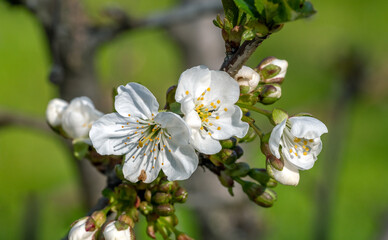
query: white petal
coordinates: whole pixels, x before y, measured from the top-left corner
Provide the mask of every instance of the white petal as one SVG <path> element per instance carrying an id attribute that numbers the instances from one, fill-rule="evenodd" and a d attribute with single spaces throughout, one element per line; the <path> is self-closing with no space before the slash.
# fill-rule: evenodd
<path id="1" fill-rule="evenodd" d="M 62 122 L 62 115 L 68 104 L 67 102 L 61 99 L 55 98 L 56 99 L 52 99 L 48 104 L 46 112 L 46 118 L 49 124 L 54 127 L 60 126 Z"/>
<path id="2" fill-rule="evenodd" d="M 238 83 L 227 73 L 223 71 L 211 71 L 211 76 L 210 91 L 207 91 L 204 97 L 203 103 L 205 106 L 209 105 L 213 102 L 216 103 L 219 99 L 221 104 L 233 104 L 237 102 L 239 98 L 240 93 L 240 89 Z"/>
<path id="3" fill-rule="evenodd" d="M 159 105 L 154 95 L 145 87 L 137 83 L 131 82 L 125 86 L 121 86 L 117 89 L 119 94 L 115 98 L 115 108 L 119 114 L 125 117 L 131 116 L 136 117 L 142 119 L 150 119 L 154 116 L 152 114 L 156 115 L 158 111 Z"/>
<path id="4" fill-rule="evenodd" d="M 218 153 L 222 149 L 221 145 L 218 140 L 213 139 L 210 135 L 203 130 L 200 130 L 192 129 L 192 134 L 190 143 L 191 143 L 196 150 L 202 153 L 207 154 L 213 154 Z"/>
<path id="5" fill-rule="evenodd" d="M 192 97 L 189 96 L 185 98 L 181 101 L 181 112 L 186 115 L 187 114 L 191 111 L 194 110 L 195 106 L 195 105 L 194 101 Z"/>
<path id="6" fill-rule="evenodd" d="M 121 127 L 131 120 L 130 118 L 126 118 L 117 113 L 111 113 L 104 116 L 95 122 L 94 122 L 90 131 L 89 135 L 94 147 L 99 154 L 104 155 L 121 155 L 126 154 L 129 150 L 129 146 L 121 148 L 117 148 L 116 146 L 124 142 L 131 131 L 135 131 L 136 129 L 131 130 L 127 128 L 123 128 Z M 137 144 L 139 138 L 135 138 L 130 141 Z"/>
<path id="7" fill-rule="evenodd" d="M 283 159 L 285 159 L 285 161 L 289 161 L 292 165 L 298 169 L 303 170 L 307 170 L 312 168 L 317 158 L 315 155 L 310 153 L 306 155 L 299 153 L 297 157 L 294 153 L 290 153 L 288 149 L 284 147 L 283 146 L 282 151 Z"/>
<path id="8" fill-rule="evenodd" d="M 270 165 L 269 166 L 273 176 L 278 182 L 284 185 L 291 185 L 296 186 L 299 182 L 300 177 L 298 169 L 293 166 L 286 161 L 284 161 L 284 166 L 282 170 L 283 171 L 279 171 L 274 168 Z"/>
<path id="9" fill-rule="evenodd" d="M 115 225 L 115 221 L 112 221 L 112 222 L 105 226 L 103 233 L 104 237 L 105 240 L 129 240 L 133 239 L 131 237 L 132 234 L 129 227 L 128 228 L 124 230 L 118 231 Z"/>
<path id="10" fill-rule="evenodd" d="M 276 158 L 280 158 L 280 154 L 279 149 L 281 138 L 283 134 L 284 129 L 286 126 L 286 119 L 279 124 L 274 127 L 271 133 L 269 140 L 269 147 L 271 152 Z"/>
<path id="11" fill-rule="evenodd" d="M 178 145 L 185 145 L 189 144 L 190 138 L 190 130 L 185 121 L 178 115 L 174 113 L 170 112 L 161 112 L 156 115 L 155 120 L 156 123 L 160 124 L 161 128 L 166 130 L 167 133 L 171 135 L 171 140 L 169 141 L 172 141 Z"/>
<path id="12" fill-rule="evenodd" d="M 184 116 L 184 119 L 185 121 L 191 129 L 194 129 L 199 130 L 201 126 L 201 120 L 197 112 L 193 110 L 189 112 L 188 113 L 188 114 Z"/>
<path id="13" fill-rule="evenodd" d="M 212 130 L 212 135 L 211 135 L 214 139 L 221 140 L 227 139 L 233 136 L 240 138 L 244 137 L 248 131 L 249 127 L 248 123 L 241 121 L 242 115 L 242 111 L 238 106 L 232 105 L 221 105 L 217 111 L 213 112 L 212 117 L 209 117 L 209 122 L 213 123 L 212 127 L 208 127 Z M 217 119 L 213 116 L 218 116 L 221 118 Z"/>
<path id="14" fill-rule="evenodd" d="M 175 96 L 176 101 L 180 103 L 188 96 L 191 96 L 193 99 L 198 97 L 209 87 L 210 83 L 210 76 L 211 78 L 210 70 L 205 66 L 197 66 L 183 72 L 180 77 L 177 88 Z"/>
<path id="15" fill-rule="evenodd" d="M 148 183 L 154 181 L 157 177 L 161 168 L 161 162 L 163 158 L 163 152 L 157 152 L 149 153 L 149 149 L 144 150 L 148 152 L 146 156 L 138 152 L 144 149 L 132 148 L 130 152 L 126 155 L 125 162 L 123 166 L 123 173 L 125 178 L 130 181 L 134 183 L 141 181 Z"/>
<path id="16" fill-rule="evenodd" d="M 295 136 L 299 138 L 303 138 L 312 139 L 320 137 L 323 134 L 328 132 L 327 126 L 317 119 L 310 117 L 300 116 L 302 117 L 293 117 L 289 118 L 289 122 L 291 123 L 291 133 Z"/>
<path id="17" fill-rule="evenodd" d="M 189 178 L 193 173 L 196 169 L 198 165 L 198 157 L 194 150 L 194 149 L 191 145 L 187 145 L 178 147 L 177 145 L 173 144 L 168 144 L 169 148 L 172 152 L 164 151 L 164 163 L 162 166 L 163 171 L 167 176 L 169 181 L 180 180 L 184 180 Z"/>
<path id="18" fill-rule="evenodd" d="M 76 223 L 70 230 L 68 239 L 71 240 L 92 240 L 94 234 L 97 230 L 91 232 L 87 232 L 85 228 L 86 220 L 87 222 L 88 218 L 84 218 Z"/>

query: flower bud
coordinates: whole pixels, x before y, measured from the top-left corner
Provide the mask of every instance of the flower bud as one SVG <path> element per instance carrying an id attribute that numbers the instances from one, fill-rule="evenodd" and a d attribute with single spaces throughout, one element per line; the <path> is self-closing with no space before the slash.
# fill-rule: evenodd
<path id="1" fill-rule="evenodd" d="M 146 201 L 151 202 L 152 193 L 151 192 L 149 189 L 147 189 L 144 194 L 144 197 Z"/>
<path id="2" fill-rule="evenodd" d="M 148 222 L 147 229 L 146 231 L 147 235 L 153 239 L 157 238 L 156 237 L 155 232 L 156 234 L 155 230 L 155 226 L 154 222 Z"/>
<path id="3" fill-rule="evenodd" d="M 57 127 L 61 125 L 62 123 L 62 116 L 65 109 L 67 108 L 68 104 L 67 102 L 61 99 L 55 98 L 56 99 L 52 99 L 48 104 L 46 111 L 46 117 L 47 121 L 51 127 Z"/>
<path id="4" fill-rule="evenodd" d="M 94 235 L 97 231 L 99 229 L 97 229 L 93 219 L 90 217 L 86 217 L 84 218 L 79 220 L 74 223 L 69 233 L 68 238 L 70 240 L 90 240 L 94 239 Z"/>
<path id="5" fill-rule="evenodd" d="M 260 87 L 260 91 L 261 90 L 259 97 L 259 101 L 262 103 L 266 105 L 275 103 L 275 102 L 281 98 L 281 88 L 279 84 L 267 84 Z"/>
<path id="6" fill-rule="evenodd" d="M 120 221 L 114 221 L 105 226 L 103 233 L 105 240 L 134 240 L 135 238 L 134 234 L 131 227 L 124 223 Z"/>
<path id="7" fill-rule="evenodd" d="M 189 237 L 189 236 L 184 233 L 180 233 L 177 237 L 177 240 L 193 240 L 193 239 Z"/>
<path id="8" fill-rule="evenodd" d="M 139 208 L 140 212 L 144 215 L 147 215 L 152 212 L 153 208 L 153 207 L 154 206 L 149 203 L 145 201 L 142 201 L 139 206 Z"/>
<path id="9" fill-rule="evenodd" d="M 219 176 L 218 177 L 219 180 L 223 186 L 227 187 L 227 188 L 235 186 L 234 185 L 234 181 L 232 177 L 228 175 L 223 171 L 221 171 Z"/>
<path id="10" fill-rule="evenodd" d="M 104 212 L 100 211 L 96 211 L 91 215 L 91 219 L 92 217 L 94 221 L 96 226 L 99 228 L 105 223 L 106 219 L 106 214 Z"/>
<path id="11" fill-rule="evenodd" d="M 174 192 L 179 186 L 177 182 L 175 181 L 165 181 L 161 183 L 158 188 L 159 191 L 168 193 L 169 192 Z"/>
<path id="12" fill-rule="evenodd" d="M 264 83 L 282 83 L 286 74 L 288 66 L 288 62 L 285 60 L 281 60 L 274 57 L 268 57 L 262 60 L 262 61 L 255 70 L 259 72 L 262 78 L 261 81 Z"/>
<path id="13" fill-rule="evenodd" d="M 277 182 L 269 176 L 266 169 L 262 169 L 254 168 L 250 170 L 248 174 L 250 177 L 258 182 L 262 185 L 268 187 L 275 187 L 277 184 Z"/>
<path id="14" fill-rule="evenodd" d="M 268 189 L 263 186 L 256 184 L 252 182 L 245 182 L 242 187 L 243 187 L 243 191 L 247 194 L 250 200 L 263 207 L 269 207 L 273 205 L 277 198 L 276 193 L 270 189 Z"/>
<path id="15" fill-rule="evenodd" d="M 120 221 L 128 225 L 133 228 L 135 224 L 132 218 L 129 216 L 124 212 L 124 213 L 119 216 L 118 221 Z"/>
<path id="16" fill-rule="evenodd" d="M 92 102 L 89 98 L 85 97 L 79 97 L 72 100 L 69 105 L 64 111 L 62 117 L 62 125 L 63 129 L 70 138 L 75 139 L 89 139 L 89 132 L 93 122 L 98 119 L 104 114 L 97 110 L 96 110 Z"/>
<path id="17" fill-rule="evenodd" d="M 225 170 L 225 173 L 230 176 L 233 177 L 243 177 L 247 175 L 250 170 L 250 168 L 248 164 L 244 162 L 240 162 L 236 164 L 235 164 L 234 168 Z"/>
<path id="18" fill-rule="evenodd" d="M 255 71 L 249 67 L 245 66 L 243 66 L 237 73 L 234 77 L 234 78 L 238 83 L 240 85 L 241 93 L 249 93 L 254 91 L 258 85 L 260 81 L 260 75 Z"/>
<path id="19" fill-rule="evenodd" d="M 233 150 L 235 151 L 237 155 L 237 159 L 241 158 L 243 154 L 244 153 L 242 148 L 241 147 L 237 145 Z"/>
<path id="20" fill-rule="evenodd" d="M 226 140 L 222 140 L 220 141 L 222 148 L 227 149 L 231 149 L 235 147 L 236 146 L 236 142 L 237 142 L 236 138 L 232 137 Z"/>
<path id="21" fill-rule="evenodd" d="M 230 149 L 222 149 L 217 155 L 221 156 L 220 157 L 220 161 L 225 164 L 228 165 L 233 164 L 237 159 L 237 154 L 234 150 Z"/>
<path id="22" fill-rule="evenodd" d="M 155 210 L 154 208 L 156 214 L 158 214 L 160 216 L 168 216 L 173 214 L 175 210 L 173 205 L 171 204 L 164 204 L 156 206 Z"/>
<path id="23" fill-rule="evenodd" d="M 274 156 L 271 154 L 269 155 L 267 155 L 267 161 L 269 164 L 270 165 L 275 169 L 279 171 L 281 171 L 283 169 L 284 165 L 284 163 L 282 159 L 279 159 Z"/>
<path id="24" fill-rule="evenodd" d="M 182 203 L 186 202 L 188 196 L 188 192 L 182 187 L 179 187 L 177 191 L 175 192 L 174 197 L 174 202 Z"/>
<path id="25" fill-rule="evenodd" d="M 172 198 L 171 194 L 168 193 L 158 192 L 152 196 L 152 201 L 157 204 L 162 204 L 170 202 Z"/>

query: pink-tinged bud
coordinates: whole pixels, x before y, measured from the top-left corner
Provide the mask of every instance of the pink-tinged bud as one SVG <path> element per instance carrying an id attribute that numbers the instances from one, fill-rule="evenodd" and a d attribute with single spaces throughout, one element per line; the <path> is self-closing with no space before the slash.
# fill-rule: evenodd
<path id="1" fill-rule="evenodd" d="M 288 62 L 285 60 L 281 60 L 274 57 L 268 57 L 264 59 L 263 59 L 261 63 L 259 64 L 255 70 L 260 73 L 261 77 L 261 81 L 264 83 L 282 83 L 286 74 L 288 66 Z"/>
<path id="2" fill-rule="evenodd" d="M 283 170 L 284 165 L 284 161 L 281 159 L 276 158 L 276 157 L 271 154 L 269 155 L 267 155 L 267 162 L 275 169 L 279 171 Z"/>
<path id="3" fill-rule="evenodd" d="M 181 203 L 185 203 L 188 197 L 188 193 L 183 187 L 179 187 L 177 191 L 175 192 L 174 197 L 174 202 Z"/>
<path id="4" fill-rule="evenodd" d="M 171 194 L 167 193 L 160 192 L 156 192 L 152 197 L 152 202 L 154 202 L 156 204 L 161 204 L 168 203 L 170 202 L 172 198 Z"/>
<path id="5" fill-rule="evenodd" d="M 153 239 L 157 238 L 156 237 L 155 227 L 154 223 L 149 224 L 151 223 L 149 223 L 147 227 L 146 234 L 147 232 L 147 235 Z"/>
<path id="6" fill-rule="evenodd" d="M 123 214 L 119 216 L 118 221 L 122 222 L 128 225 L 133 228 L 135 224 L 134 223 L 133 219 L 124 212 Z"/>
<path id="7" fill-rule="evenodd" d="M 254 91 L 258 85 L 260 81 L 260 76 L 257 72 L 250 68 L 246 66 L 243 66 L 234 77 L 234 78 L 238 83 L 240 85 L 241 93 L 249 93 Z"/>
<path id="8" fill-rule="evenodd" d="M 94 224 L 94 220 L 90 217 L 86 217 L 75 222 L 72 227 L 69 233 L 68 239 L 71 240 L 92 240 L 94 239 L 94 235 L 97 231 L 98 230 Z"/>
<path id="9" fill-rule="evenodd" d="M 120 221 L 114 221 L 105 226 L 103 233 L 105 240 L 134 240 L 135 238 L 134 234 L 131 227 L 124 223 Z"/>
<path id="10" fill-rule="evenodd" d="M 171 204 L 164 204 L 156 206 L 156 208 L 154 208 L 155 213 L 159 215 L 160 216 L 169 216 L 173 214 L 174 214 L 175 210 L 173 205 Z"/>
<path id="11" fill-rule="evenodd" d="M 95 211 L 91 216 L 91 217 L 94 221 L 97 227 L 99 228 L 105 223 L 106 219 L 106 214 L 104 212 L 100 211 Z"/>

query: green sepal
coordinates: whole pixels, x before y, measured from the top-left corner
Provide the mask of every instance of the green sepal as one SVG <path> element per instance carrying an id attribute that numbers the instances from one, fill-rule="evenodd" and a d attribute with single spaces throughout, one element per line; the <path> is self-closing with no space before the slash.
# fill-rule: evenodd
<path id="1" fill-rule="evenodd" d="M 85 157 L 89 150 L 89 145 L 82 140 L 74 140 L 73 143 L 73 153 L 75 157 L 79 160 L 81 160 Z"/>
<path id="2" fill-rule="evenodd" d="M 277 125 L 284 121 L 286 119 L 288 119 L 288 114 L 284 111 L 280 109 L 276 108 L 272 111 L 272 120 L 275 125 Z"/>

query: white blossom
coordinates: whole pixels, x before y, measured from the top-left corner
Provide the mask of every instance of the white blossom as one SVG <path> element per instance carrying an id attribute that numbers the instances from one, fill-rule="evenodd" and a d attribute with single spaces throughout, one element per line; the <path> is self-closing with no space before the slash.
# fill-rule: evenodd
<path id="1" fill-rule="evenodd" d="M 73 99 L 63 113 L 62 120 L 62 128 L 70 138 L 78 140 L 81 139 L 88 139 L 89 132 L 93 122 L 98 119 L 104 114 L 97 110 L 96 110 L 94 106 L 92 101 L 87 97 L 79 97 Z"/>
<path id="2" fill-rule="evenodd" d="M 125 154 L 125 162 L 123 166 L 123 173 L 125 178 L 132 182 L 136 182 L 140 180 L 146 183 L 150 183 L 157 177 L 161 168 L 167 176 L 169 180 L 181 180 L 189 178 L 198 166 L 198 158 L 193 148 L 189 145 L 190 133 L 190 129 L 180 116 L 171 112 L 158 112 L 159 105 L 156 99 L 148 89 L 141 85 L 136 83 L 130 83 L 125 86 L 118 87 L 118 94 L 115 99 L 115 108 L 118 112 L 105 115 L 94 123 L 90 132 L 90 138 L 95 148 L 99 154 L 106 155 L 121 155 Z"/>
<path id="3" fill-rule="evenodd" d="M 299 116 L 301 117 L 292 117 L 283 121 L 274 127 L 270 136 L 269 143 L 270 150 L 275 157 L 282 158 L 285 164 L 283 170 L 281 171 L 274 170 L 274 176 L 280 183 L 288 185 L 296 185 L 299 180 L 299 175 L 298 170 L 307 170 L 313 167 L 318 155 L 321 151 L 322 147 L 322 143 L 320 137 L 323 134 L 328 132 L 327 127 L 320 121 L 312 117 Z"/>
<path id="4" fill-rule="evenodd" d="M 130 227 L 128 225 L 127 228 L 122 230 L 118 230 L 115 224 L 116 224 L 116 221 L 112 221 L 111 223 L 107 224 L 103 232 L 103 233 L 105 240 L 130 240 L 135 239 Z"/>
<path id="5" fill-rule="evenodd" d="M 61 99 L 55 98 L 56 99 L 52 99 L 48 104 L 46 111 L 46 118 L 48 123 L 53 127 L 57 127 L 61 125 L 62 123 L 62 116 L 64 111 L 68 105 L 69 104 L 65 101 Z"/>
<path id="6" fill-rule="evenodd" d="M 249 93 L 255 90 L 258 85 L 260 81 L 260 75 L 255 71 L 251 68 L 246 66 L 243 66 L 238 72 L 235 76 L 234 78 L 238 83 L 241 86 L 249 87 L 249 90 L 246 92 Z"/>
<path id="7" fill-rule="evenodd" d="M 241 121 L 242 115 L 242 110 L 237 106 L 233 104 L 239 100 L 240 91 L 238 83 L 224 71 L 212 71 L 204 66 L 198 66 L 184 71 L 180 77 L 176 92 L 175 98 L 177 102 L 181 103 L 181 111 L 185 114 L 184 119 L 190 127 L 192 132 L 190 142 L 198 151 L 207 154 L 215 154 L 221 150 L 221 145 L 219 141 L 235 136 L 240 138 L 245 136 L 250 126 L 246 123 Z"/>
<path id="8" fill-rule="evenodd" d="M 87 231 L 86 229 L 86 225 L 88 218 L 88 217 L 85 218 L 80 220 L 76 222 L 74 226 L 71 229 L 69 233 L 68 239 L 71 240 L 94 240 L 94 233 L 99 229 L 95 229 L 91 231 Z"/>

